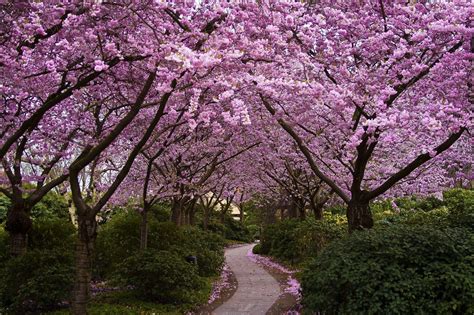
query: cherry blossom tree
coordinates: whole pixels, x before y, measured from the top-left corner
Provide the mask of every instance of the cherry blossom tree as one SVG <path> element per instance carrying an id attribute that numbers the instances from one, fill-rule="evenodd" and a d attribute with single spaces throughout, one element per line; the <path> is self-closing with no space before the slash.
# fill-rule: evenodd
<path id="1" fill-rule="evenodd" d="M 472 65 L 472 29 L 469 24 L 472 7 L 464 2 L 419 2 L 412 4 L 385 1 L 360 3 L 321 1 L 314 5 L 299 9 L 300 16 L 288 15 L 284 22 L 267 26 L 259 35 L 263 37 L 274 36 L 276 42 L 290 42 L 290 48 L 279 50 L 274 45 L 266 48 L 268 59 L 275 61 L 259 67 L 254 76 L 254 82 L 262 104 L 296 143 L 316 176 L 322 180 L 348 205 L 347 212 L 350 230 L 372 227 L 373 222 L 369 207 L 370 201 L 381 196 L 400 181 L 416 174 L 428 161 L 440 162 L 443 153 L 464 138 L 462 142 L 473 144 L 468 132 L 472 127 Z M 283 72 L 286 79 L 280 79 Z"/>

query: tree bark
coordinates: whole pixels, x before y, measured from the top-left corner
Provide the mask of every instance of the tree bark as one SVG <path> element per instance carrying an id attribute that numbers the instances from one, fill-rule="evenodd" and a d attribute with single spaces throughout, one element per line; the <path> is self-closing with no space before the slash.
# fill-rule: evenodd
<path id="1" fill-rule="evenodd" d="M 374 224 L 371 211 L 370 212 L 369 201 L 359 197 L 355 195 L 350 201 L 347 210 L 347 217 L 348 221 L 349 231 L 351 233 L 356 230 L 368 229 L 372 228 Z"/>
<path id="2" fill-rule="evenodd" d="M 300 220 L 305 220 L 306 218 L 306 211 L 304 201 L 300 199 L 299 198 L 296 202 L 297 207 L 298 211 L 298 216 Z"/>
<path id="3" fill-rule="evenodd" d="M 190 205 L 188 211 L 188 223 L 189 225 L 194 226 L 195 224 L 195 215 L 196 205 L 197 199 L 192 199 L 190 203 Z"/>
<path id="4" fill-rule="evenodd" d="M 91 268 L 92 256 L 95 238 L 96 238 L 96 228 L 97 226 L 95 218 L 89 219 L 83 217 L 79 217 L 78 220 L 79 227 L 78 234 L 79 238 L 76 247 L 76 275 L 71 306 L 73 315 L 82 315 L 87 314 L 87 306 L 90 296 Z"/>
<path id="5" fill-rule="evenodd" d="M 141 213 L 140 233 L 140 250 L 142 251 L 146 249 L 147 249 L 148 239 L 148 222 L 147 217 L 148 209 L 145 207 Z"/>
<path id="6" fill-rule="evenodd" d="M 317 204 L 312 207 L 312 208 L 314 215 L 315 219 L 318 220 L 322 220 L 323 218 L 323 206 Z"/>
<path id="7" fill-rule="evenodd" d="M 179 226 L 181 222 L 181 211 L 180 202 L 176 200 L 175 199 L 172 203 L 171 216 L 171 222 L 172 222 Z"/>
<path id="8" fill-rule="evenodd" d="M 204 206 L 203 209 L 203 229 L 206 230 L 208 229 L 209 222 L 210 210 L 208 206 Z"/>
<path id="9" fill-rule="evenodd" d="M 9 232 L 11 245 L 10 250 L 11 255 L 18 256 L 26 253 L 27 249 L 27 243 L 28 239 L 27 234 L 31 228 L 32 224 L 32 221 L 28 213 L 28 210 L 24 204 L 18 204 L 14 203 L 9 210 L 7 215 L 6 226 L 6 230 Z"/>
<path id="10" fill-rule="evenodd" d="M 242 224 L 244 220 L 244 207 L 243 205 L 239 205 L 239 220 Z"/>
<path id="11" fill-rule="evenodd" d="M 288 209 L 287 213 L 288 213 L 287 217 L 291 219 L 297 218 L 298 217 L 297 204 L 293 201 L 291 201 L 289 206 Z"/>

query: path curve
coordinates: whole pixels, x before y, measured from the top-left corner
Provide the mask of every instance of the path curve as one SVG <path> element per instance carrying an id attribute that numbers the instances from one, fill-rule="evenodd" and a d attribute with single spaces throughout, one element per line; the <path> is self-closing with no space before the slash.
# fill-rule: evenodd
<path id="1" fill-rule="evenodd" d="M 265 314 L 276 301 L 281 293 L 278 282 L 266 271 L 260 266 L 247 257 L 247 253 L 255 244 L 250 244 L 239 247 L 227 249 L 225 253 L 226 262 L 237 278 L 238 286 L 237 290 L 232 297 L 212 312 L 216 315 L 238 315 L 246 314 L 250 315 Z"/>

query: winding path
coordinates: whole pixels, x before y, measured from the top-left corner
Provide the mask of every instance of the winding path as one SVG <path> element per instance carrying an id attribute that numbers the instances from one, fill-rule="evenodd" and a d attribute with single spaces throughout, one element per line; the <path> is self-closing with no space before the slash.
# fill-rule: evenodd
<path id="1" fill-rule="evenodd" d="M 248 259 L 247 252 L 255 245 L 251 244 L 226 250 L 225 256 L 227 264 L 234 273 L 237 279 L 238 287 L 233 296 L 222 305 L 212 312 L 216 315 L 238 315 L 246 314 L 250 315 L 265 314 L 276 301 L 281 293 L 278 282 L 266 271 L 262 267 Z"/>

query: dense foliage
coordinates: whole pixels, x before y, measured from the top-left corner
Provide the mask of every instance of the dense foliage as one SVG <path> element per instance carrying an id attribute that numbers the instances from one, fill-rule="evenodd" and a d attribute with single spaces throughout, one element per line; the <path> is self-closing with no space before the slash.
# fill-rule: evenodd
<path id="1" fill-rule="evenodd" d="M 309 266 L 302 279 L 304 299 L 303 303 L 309 310 L 323 312 L 327 314 L 378 314 L 382 313 L 399 314 L 466 314 L 474 312 L 474 236 L 463 229 L 450 229 L 438 230 L 428 227 L 395 226 L 387 228 L 355 233 L 351 237 L 332 244 Z"/>
<path id="2" fill-rule="evenodd" d="M 203 280 L 198 276 L 197 266 L 185 261 L 181 255 L 173 252 L 162 250 L 147 250 L 145 251 L 136 253 L 119 264 L 115 279 L 119 284 L 132 286 L 141 295 L 145 298 L 165 303 L 192 303 L 194 297 L 193 292 L 199 290 L 204 284 Z"/>
<path id="3" fill-rule="evenodd" d="M 299 264 L 311 257 L 316 255 L 327 245 L 331 242 L 340 238 L 345 234 L 347 229 L 345 224 L 337 223 L 339 216 L 335 215 L 332 220 L 317 221 L 313 219 L 309 219 L 305 221 L 297 220 L 285 220 L 273 225 L 266 227 L 261 237 L 261 246 L 256 248 L 257 253 L 273 256 L 283 261 L 293 264 Z"/>
<path id="4" fill-rule="evenodd" d="M 149 218 L 149 237 L 148 249 L 153 250 L 158 250 L 171 251 L 179 254 L 183 261 L 186 256 L 197 256 L 199 268 L 198 273 L 205 276 L 214 275 L 218 273 L 223 262 L 223 247 L 225 242 L 218 234 L 206 232 L 192 227 L 177 227 L 171 222 L 160 222 L 153 217 Z M 140 249 L 140 232 L 139 228 L 141 219 L 138 213 L 131 211 L 124 211 L 111 218 L 106 224 L 101 227 L 96 244 L 95 272 L 95 276 L 99 278 L 105 278 L 111 276 L 117 272 L 117 266 L 127 258 L 135 255 Z"/>
<path id="5" fill-rule="evenodd" d="M 303 304 L 308 311 L 330 314 L 378 314 L 382 313 L 399 314 L 469 314 L 474 312 L 474 236 L 471 218 L 474 214 L 473 199 L 474 191 L 457 189 L 445 192 L 443 201 L 432 198 L 410 203 L 397 214 L 389 213 L 377 223 L 377 227 L 370 231 L 357 232 L 330 244 L 308 265 L 302 276 Z"/>

